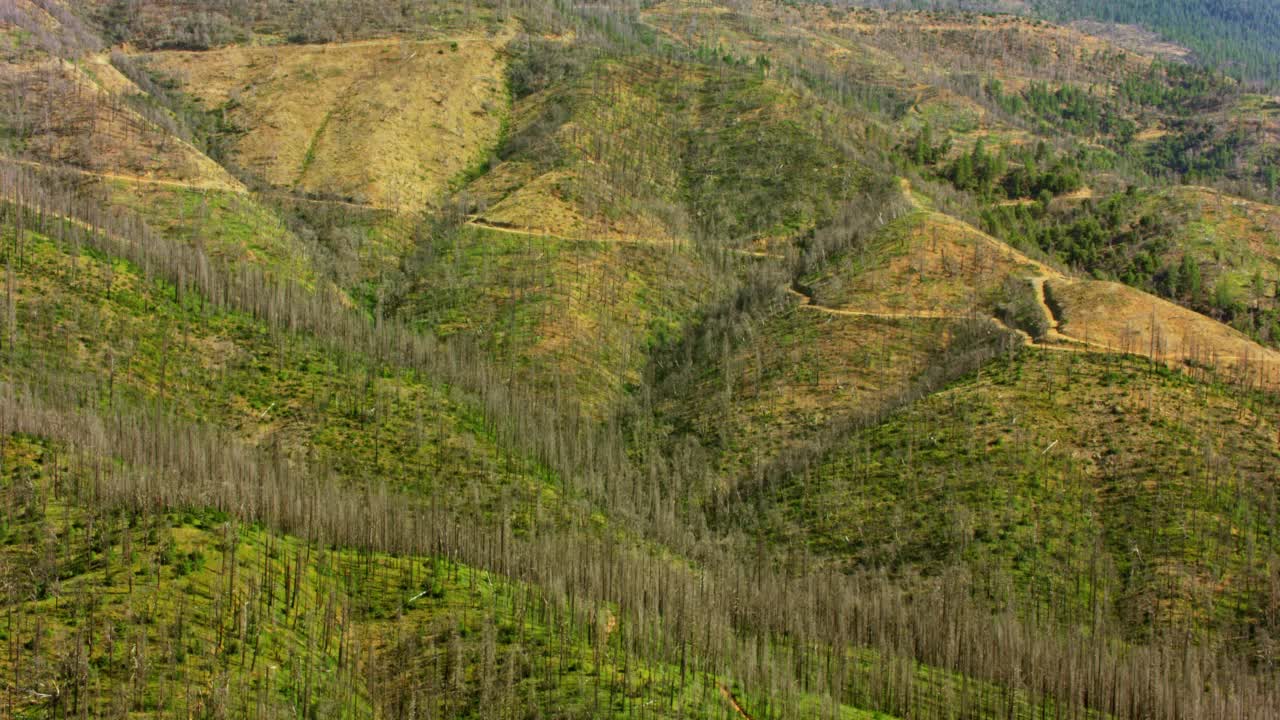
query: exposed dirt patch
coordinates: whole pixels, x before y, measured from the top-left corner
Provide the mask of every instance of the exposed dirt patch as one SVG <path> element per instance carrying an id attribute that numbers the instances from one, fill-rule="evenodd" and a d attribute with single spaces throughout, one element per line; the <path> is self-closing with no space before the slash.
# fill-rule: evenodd
<path id="1" fill-rule="evenodd" d="M 1244 372 L 1273 386 L 1280 382 L 1280 353 L 1264 348 L 1230 327 L 1180 306 L 1118 283 L 1094 281 L 1069 282 L 1049 281 L 1048 289 L 1056 305 L 1062 309 L 1061 331 L 1063 335 L 1114 351 L 1146 356 L 1174 365 L 1189 363 L 1226 368 Z"/>

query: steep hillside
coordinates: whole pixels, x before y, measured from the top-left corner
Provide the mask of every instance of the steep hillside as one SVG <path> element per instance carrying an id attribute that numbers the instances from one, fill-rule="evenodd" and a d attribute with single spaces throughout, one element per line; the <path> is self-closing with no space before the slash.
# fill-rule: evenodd
<path id="1" fill-rule="evenodd" d="M 711 0 L 583 3 L 359 0 L 17 0 L 0 4 L 0 633 L 0 715 L 7 717 L 914 718 L 1275 720 L 1280 714 L 1280 543 L 1276 530 L 1280 364 L 1275 287 L 1280 105 L 1232 68 L 1202 65 L 1139 30 L 937 9 L 946 3 L 878 3 L 877 7 Z M 1000 1 L 1006 13 L 1045 8 Z"/>
<path id="2" fill-rule="evenodd" d="M 496 54 L 510 37 L 510 32 L 493 37 L 461 35 L 457 39 L 420 42 L 393 39 L 323 46 L 233 47 L 213 51 L 155 53 L 145 57 L 147 66 L 178 81 L 207 111 L 219 112 L 238 136 L 231 144 L 230 159 L 246 172 L 276 187 L 319 197 L 407 210 L 420 210 L 446 190 L 454 177 L 482 159 L 498 139 L 506 110 L 502 66 Z"/>
<path id="3" fill-rule="evenodd" d="M 1280 353 L 1260 346 L 1242 333 L 1174 304 L 1139 292 L 1118 283 L 1096 282 L 1047 282 L 1043 287 L 1049 306 L 1059 308 L 1055 313 L 1059 331 L 1063 334 L 1112 351 L 1143 355 L 1174 364 L 1237 369 L 1242 378 L 1274 388 L 1279 376 L 1277 372 Z"/>
<path id="4" fill-rule="evenodd" d="M 620 617 L 608 608 L 566 604 L 525 584 L 440 557 L 335 549 L 313 540 L 270 532 L 217 510 L 160 510 L 100 505 L 86 460 L 57 445 L 18 435 L 4 442 L 5 543 L 0 550 L 9 596 L 5 637 L 11 646 L 0 666 L 22 693 L 6 693 L 5 711 L 15 718 L 50 713 L 99 717 L 234 714 L 291 715 L 301 707 L 314 716 L 435 714 L 452 717 L 518 717 L 530 712 L 572 716 L 626 717 L 641 705 L 653 717 L 723 717 L 729 690 L 712 676 L 640 656 L 624 644 Z"/>
<path id="5" fill-rule="evenodd" d="M 578 240 L 501 226 L 491 227 L 479 221 L 433 232 L 430 242 L 419 245 L 403 265 L 403 278 L 382 309 L 442 338 L 469 338 L 482 345 L 498 367 L 547 394 L 581 399 L 584 409 L 596 417 L 609 413 L 628 388 L 638 387 L 648 351 L 678 334 L 700 305 L 715 295 L 723 281 L 694 254 L 645 240 Z"/>
<path id="6" fill-rule="evenodd" d="M 23 260 L 10 276 L 7 300 L 5 381 L 13 386 L 84 392 L 109 408 L 143 408 L 157 403 L 173 416 L 220 426 L 250 445 L 272 449 L 286 456 L 320 463 L 357 486 L 374 482 L 432 497 L 524 512 L 507 503 L 543 502 L 536 466 L 510 457 L 477 427 L 478 417 L 444 388 L 396 371 L 354 349 L 338 349 L 318 337 L 278 335 L 269 325 L 242 313 L 211 311 L 197 294 L 147 277 L 136 264 L 59 244 L 45 235 L 29 234 L 23 239 Z M 454 494 L 465 487 L 482 493 Z"/>
<path id="7" fill-rule="evenodd" d="M 510 138 L 498 152 L 502 162 L 466 189 L 479 204 L 482 220 L 571 237 L 646 239 L 661 242 L 716 238 L 714 244 L 740 247 L 754 241 L 788 238 L 829 219 L 839 200 L 854 192 L 865 181 L 867 152 L 856 140 L 857 129 L 831 123 L 831 107 L 820 98 L 774 81 L 758 68 L 709 68 L 699 62 L 664 63 L 600 61 L 581 56 L 554 41 L 528 47 L 513 70 L 518 96 Z"/>
<path id="8" fill-rule="evenodd" d="M 1275 205 L 1248 200 L 1204 187 L 1178 186 L 1150 191 L 1132 189 L 1083 203 L 1055 204 L 1043 209 L 1031 207 L 998 207 L 984 213 L 984 223 L 995 232 L 1018 242 L 1037 246 L 1079 269 L 1100 277 L 1117 279 L 1227 323 L 1261 343 L 1274 346 L 1277 335 L 1274 289 L 1278 274 L 1276 234 L 1280 210 Z"/>
<path id="9" fill-rule="evenodd" d="M 1274 396 L 1245 396 L 1122 358 L 1030 350 L 1000 362 L 833 445 L 821 461 L 768 491 L 772 504 L 761 519 L 769 531 L 802 543 L 821 556 L 849 567 L 880 567 L 895 573 L 942 573 L 961 566 L 995 584 L 1010 583 L 1033 611 L 1095 628 L 1118 625 L 1134 636 L 1233 628 L 1269 648 L 1276 617 L 1274 591 L 1277 538 L 1272 511 L 1277 498 L 1272 476 L 1277 458 Z"/>
<path id="10" fill-rule="evenodd" d="M 821 273 L 802 280 L 819 303 L 835 308 L 890 313 L 935 313 L 960 317 L 992 307 L 992 303 L 1011 280 L 1038 277 L 1061 277 L 1060 273 L 1024 255 L 959 220 L 926 210 L 914 209 L 864 245 L 857 246 L 824 267 Z"/>
<path id="11" fill-rule="evenodd" d="M 591 60 L 560 40 L 543 40 L 519 48 L 509 72 L 515 99 L 509 133 L 486 172 L 461 189 L 461 197 L 472 206 L 479 222 L 577 239 L 616 239 L 665 245 L 682 244 L 689 240 L 689 220 L 678 195 L 681 176 L 682 137 L 689 119 L 666 104 L 672 89 L 698 79 L 692 68 Z"/>
<path id="12" fill-rule="evenodd" d="M 0 91 L 12 100 L 0 114 L 0 124 L 12 155 L 25 161 L 70 166 L 84 171 L 91 177 L 121 178 L 159 184 L 172 183 L 203 189 L 243 191 L 243 186 L 225 170 L 181 137 L 176 137 L 170 119 L 160 115 L 146 116 L 146 110 L 128 102 L 137 94 L 135 87 L 108 64 L 100 61 L 79 66 L 62 61 L 51 60 L 27 65 L 5 65 L 0 80 Z"/>
<path id="13" fill-rule="evenodd" d="M 824 103 L 810 95 L 789 90 L 750 70 L 714 75 L 695 64 L 620 63 L 576 58 L 553 40 L 524 50 L 512 72 L 517 93 L 509 135 L 480 175 L 457 190 L 454 203 L 469 215 L 438 224 L 402 265 L 384 308 L 443 336 L 475 336 L 499 362 L 536 386 L 582 398 L 593 415 L 617 404 L 624 389 L 638 388 L 647 353 L 681 334 L 700 306 L 728 290 L 739 258 L 782 253 L 790 240 L 832 217 L 837 203 L 866 181 L 859 149 L 824 122 Z M 562 66 L 547 67 L 548 57 L 562 51 L 570 54 Z M 791 182 L 778 182 L 779 165 L 794 176 Z M 558 73 L 564 82 L 545 86 Z"/>
<path id="14" fill-rule="evenodd" d="M 1280 66 L 1274 60 L 1280 48 L 1276 40 L 1280 25 L 1280 15 L 1274 6 L 1259 0 L 1247 0 L 1228 6 L 1202 0 L 1185 0 L 1156 4 L 1129 1 L 1117 2 L 1099 2 L 1095 0 L 1039 0 L 1032 5 L 1051 17 L 1085 17 L 1105 21 L 1138 24 L 1155 30 L 1194 49 L 1199 58 L 1229 68 L 1240 75 L 1274 83 L 1280 76 Z"/>
<path id="15" fill-rule="evenodd" d="M 26 63 L 61 57 L 71 57 L 100 50 L 105 44 L 94 28 L 61 2 L 43 2 L 39 0 L 15 0 L 0 8 L 0 49 L 6 63 Z"/>

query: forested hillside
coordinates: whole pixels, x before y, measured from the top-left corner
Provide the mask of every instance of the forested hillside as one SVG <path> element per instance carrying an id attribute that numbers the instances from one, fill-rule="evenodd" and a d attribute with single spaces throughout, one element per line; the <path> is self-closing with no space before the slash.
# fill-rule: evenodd
<path id="1" fill-rule="evenodd" d="M 896 9 L 939 10 L 950 12 L 1010 13 L 1035 16 L 1055 22 L 1076 24 L 1128 47 L 1141 47 L 1163 55 L 1172 55 L 1220 70 L 1238 78 L 1274 87 L 1280 78 L 1280 8 L 1266 0 L 862 0 L 853 5 Z"/>
<path id="2" fill-rule="evenodd" d="M 1280 8 L 1265 0 L 1236 0 L 1232 2 L 1220 2 L 1216 0 L 1179 0 L 1160 2 L 1133 0 L 1114 2 L 1095 0 L 1038 0 L 1034 5 L 1048 16 L 1055 19 L 1084 17 L 1109 22 L 1143 25 L 1192 49 L 1198 57 L 1209 64 L 1229 70 L 1232 74 L 1273 83 L 1280 79 Z"/>
<path id="3" fill-rule="evenodd" d="M 1115 25 L 1059 25 L 1010 14 L 727 0 L 571 3 L 535 1 L 14 0 L 0 5 L 0 701 L 1 718 L 1065 718 L 1266 720 L 1280 715 L 1280 103 L 1247 79 L 1272 74 L 1266 6 L 1004 3 L 997 10 L 1149 25 L 1195 50 L 1196 65 Z"/>

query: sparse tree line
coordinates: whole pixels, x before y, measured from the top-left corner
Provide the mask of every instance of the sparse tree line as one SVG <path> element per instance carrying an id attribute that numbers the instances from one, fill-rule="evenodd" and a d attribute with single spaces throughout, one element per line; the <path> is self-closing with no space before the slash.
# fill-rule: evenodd
<path id="1" fill-rule="evenodd" d="M 255 32 L 280 34 L 292 43 L 321 43 L 347 41 L 394 33 L 412 33 L 425 27 L 459 25 L 465 27 L 498 13 L 505 14 L 511 8 L 508 2 L 465 2 L 462 7 L 443 2 L 409 3 L 387 0 L 361 0 L 357 2 L 338 2 L 334 0 L 307 0 L 303 2 L 234 0 L 209 0 L 198 4 L 166 0 L 152 4 L 135 0 L 110 0 L 93 7 L 94 20 L 102 26 L 105 37 L 115 43 L 128 42 L 147 49 L 205 50 L 248 40 Z"/>
<path id="2" fill-rule="evenodd" d="M 1059 712 L 1078 703 L 1121 717 L 1187 717 L 1194 702 L 1203 717 L 1271 717 L 1273 687 L 1260 677 L 1256 688 L 1243 684 L 1252 676 L 1245 667 L 1221 667 L 1222 659 L 1189 642 L 1164 651 L 1113 650 L 1081 633 L 1063 635 L 968 607 L 966 581 L 950 576 L 908 592 L 886 577 L 778 572 L 768 564 L 747 566 L 727 558 L 698 574 L 626 546 L 574 535 L 543 535 L 531 541 L 436 513 L 407 497 L 339 489 L 314 469 L 299 471 L 258 451 L 241 448 L 217 431 L 176 424 L 162 413 L 95 418 L 75 396 L 58 398 L 56 389 L 39 395 L 7 385 L 0 399 L 0 425 L 5 431 L 59 438 L 68 444 L 71 467 L 61 491 L 83 504 L 149 514 L 211 507 L 311 539 L 322 554 L 330 546 L 457 559 L 542 588 L 562 588 L 551 596 L 566 604 L 617 603 L 620 636 L 640 656 L 678 663 L 677 653 L 701 660 L 704 671 L 738 677 L 746 687 L 766 688 L 779 717 L 786 717 L 801 693 L 830 693 L 845 702 L 911 716 L 948 717 L 954 702 L 983 715 L 1035 713 L 1037 706 Z M 976 680 L 968 687 L 922 681 L 911 668 L 916 661 L 954 670 Z M 1240 700 L 1200 695 L 1207 673 L 1234 672 Z M 1177 679 L 1175 687 L 1196 688 L 1190 697 L 1150 696 L 1142 684 L 1155 677 Z M 857 659 L 868 648 L 874 653 L 869 667 Z M 1061 672 L 1079 665 L 1078 675 Z"/>
<path id="3" fill-rule="evenodd" d="M 214 507 L 327 543 L 450 557 L 544 588 L 560 587 L 587 602 L 615 602 L 642 655 L 676 660 L 681 651 L 772 696 L 776 714 L 785 716 L 801 689 L 832 693 L 843 700 L 927 716 L 948 706 L 917 685 L 914 675 L 886 658 L 914 658 L 997 683 L 957 691 L 956 702 L 1014 712 L 1027 705 L 1090 707 L 1134 717 L 1179 717 L 1190 702 L 1202 703 L 1204 717 L 1226 716 L 1238 706 L 1245 717 L 1263 717 L 1275 704 L 1270 685 L 1231 665 L 1249 685 L 1186 696 L 1186 688 L 1206 686 L 1185 673 L 1226 672 L 1216 659 L 1189 645 L 1179 653 L 1121 659 L 1100 640 L 1070 639 L 954 603 L 968 592 L 954 588 L 938 592 L 938 606 L 915 597 L 908 603 L 889 579 L 789 572 L 768 561 L 745 566 L 736 552 L 717 552 L 692 538 L 660 537 L 673 548 L 684 547 L 702 560 L 700 573 L 683 570 L 622 544 L 603 552 L 595 538 L 549 532 L 524 541 L 457 518 L 435 517 L 410 499 L 372 490 L 356 498 L 323 480 L 322 474 L 256 456 L 212 431 L 178 427 L 162 414 L 95 419 L 73 398 L 36 400 L 45 391 L 12 390 L 6 429 L 60 438 L 74 446 L 92 439 L 101 444 L 83 447 L 85 458 L 124 456 L 125 464 L 106 463 L 94 489 L 100 500 L 137 508 Z M 176 292 L 202 294 L 212 305 L 242 309 L 285 331 L 304 331 L 399 362 L 408 357 L 425 364 L 426 339 L 391 335 L 393 326 L 335 312 L 322 290 L 290 289 L 248 267 L 235 270 L 213 266 L 196 251 L 156 238 L 134 219 L 97 217 L 65 195 L 52 194 L 26 172 L 12 168 L 5 176 L 8 224 L 16 232 L 10 260 L 21 263 L 22 234 L 36 230 L 96 246 L 172 283 Z M 648 486 L 619 453 L 591 443 L 594 436 L 561 419 L 541 445 L 560 470 L 578 488 L 592 470 L 604 491 L 588 492 L 623 517 L 635 517 L 636 489 Z M 527 443 L 494 419 L 530 417 L 513 394 L 489 393 L 490 422 L 512 442 Z M 879 648 L 872 676 L 860 675 L 862 664 L 848 661 L 855 648 Z M 457 360 L 429 366 L 434 373 L 459 372 Z M 1159 676 L 1161 690 L 1153 694 L 1139 678 Z M 992 622 L 1001 628 L 1002 645 L 990 645 Z M 953 627 L 951 650 L 935 630 Z M 815 241 L 813 258 L 834 247 Z M 1080 644 L 1079 650 L 1060 651 L 1059 642 Z M 745 653 L 746 641 L 766 652 Z"/>
<path id="4" fill-rule="evenodd" d="M 1239 656 L 1183 639 L 1133 646 L 1077 629 L 1027 621 L 1011 610 L 992 616 L 975 579 L 953 575 L 910 582 L 870 572 L 848 576 L 770 552 L 746 553 L 751 541 L 732 536 L 732 515 L 750 511 L 750 497 L 806 468 L 831 441 L 788 455 L 744 479 L 739 496 L 686 505 L 686 485 L 703 469 L 696 457 L 678 456 L 688 467 L 669 465 L 665 446 L 635 452 L 627 430 L 648 412 L 644 406 L 604 422 L 580 410 L 571 390 L 550 395 L 515 386 L 482 348 L 428 339 L 393 317 L 350 310 L 333 288 L 303 286 L 248 266 L 223 265 L 153 233 L 135 216 L 107 213 L 17 167 L 0 172 L 4 225 L 14 233 L 6 260 L 24 263 L 24 235 L 33 231 L 120 258 L 217 310 L 246 312 L 280 333 L 308 333 L 344 352 L 357 352 L 466 389 L 485 410 L 485 430 L 555 469 L 567 492 L 581 493 L 621 524 L 695 562 L 697 569 L 630 543 L 578 529 L 537 528 L 529 537 L 432 508 L 429 501 L 381 490 L 373 477 L 362 491 L 342 485 L 317 467 L 295 465 L 267 451 L 246 448 L 217 429 L 178 422 L 162 409 L 116 408 L 94 411 L 75 386 L 52 374 L 46 387 L 5 387 L 0 396 L 0 433 L 30 433 L 64 442 L 74 471 L 57 490 L 76 503 L 118 508 L 139 517 L 177 509 L 213 508 L 303 538 L 307 554 L 342 548 L 461 562 L 510 580 L 503 592 L 510 612 L 523 605 L 568 637 L 588 636 L 602 654 L 662 661 L 671 672 L 671 708 L 700 673 L 741 680 L 756 717 L 792 717 L 807 694 L 828 698 L 813 716 L 835 716 L 837 701 L 911 717 L 1082 717 L 1097 713 L 1136 718 L 1267 718 L 1280 706 L 1275 683 Z M 459 712 L 470 693 L 486 708 L 513 706 L 520 698 L 503 698 L 501 672 L 542 675 L 552 686 L 566 667 L 541 654 L 542 667 L 497 658 L 487 637 L 473 659 L 452 636 L 439 647 L 423 647 L 420 635 L 410 632 L 391 652 L 343 665 L 334 707 L 359 707 L 361 697 L 384 703 L 371 713 L 402 717 L 412 707 L 443 715 Z M 903 209 L 883 187 L 844 205 L 833 224 L 806 239 L 804 251 L 748 277 L 741 292 L 695 329 L 652 374 L 678 393 L 685 374 L 745 336 L 760 317 L 784 309 L 784 289 L 831 257 L 850 251 Z M 315 658 L 350 652 L 336 633 L 335 607 L 360 601 L 355 582 L 312 605 L 304 620 L 323 649 L 308 648 L 300 687 L 309 689 Z M 975 326 L 963 353 L 949 356 L 901 397 L 907 401 L 1009 349 L 989 326 Z M 84 693 L 81 650 L 67 645 L 69 687 Z M 250 651 L 247 614 L 224 624 L 239 636 L 242 664 Z M 308 560 L 295 562 L 284 592 L 295 598 Z M 854 412 L 841 428 L 865 426 L 889 410 L 877 407 L 872 414 Z M 616 608 L 619 626 L 613 634 L 599 630 L 605 604 Z M 626 179 L 649 172 L 634 159 L 610 171 Z M 627 25 L 599 8 L 597 26 L 621 33 Z M 241 600 L 232 591 L 222 607 L 228 615 Z M 612 697 L 619 683 L 593 677 Z M 430 668 L 404 669 L 415 658 Z M 250 601 L 271 606 L 270 594 Z M 652 712 L 632 703 L 631 714 Z M 9 320 L 6 334 L 22 332 Z"/>
<path id="5" fill-rule="evenodd" d="M 34 59 L 30 50 L 38 50 L 57 58 L 76 58 L 86 53 L 100 50 L 103 45 L 101 40 L 90 26 L 79 18 L 63 3 L 56 0 L 33 0 L 29 3 L 6 3 L 0 9 L 0 22 L 20 29 L 29 34 L 30 42 L 23 49 L 29 52 L 10 52 L 10 58 L 17 60 Z M 56 22 L 51 26 L 47 18 L 51 18 Z"/>
<path id="6" fill-rule="evenodd" d="M 28 66 L 6 65 L 0 71 L 0 90 L 6 99 L 0 114 L 0 133 L 11 156 L 31 157 L 92 170 L 100 169 L 104 157 L 118 159 L 121 166 L 137 170 L 156 164 L 170 163 L 169 171 L 181 174 L 190 168 L 173 165 L 174 155 L 166 157 L 177 143 L 194 138 L 165 108 L 150 104 L 139 96 L 122 96 L 104 92 L 76 67 L 58 60 Z M 147 147 L 155 156 L 145 158 L 129 148 L 138 146 Z"/>

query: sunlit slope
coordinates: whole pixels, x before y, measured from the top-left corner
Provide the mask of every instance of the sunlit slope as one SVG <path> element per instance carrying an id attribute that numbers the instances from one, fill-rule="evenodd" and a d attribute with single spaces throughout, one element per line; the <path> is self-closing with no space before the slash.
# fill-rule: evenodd
<path id="1" fill-rule="evenodd" d="M 242 132 L 233 145 L 232 160 L 276 188 L 384 207 L 419 211 L 447 189 L 451 180 L 470 166 L 482 161 L 498 140 L 506 112 L 506 95 L 500 50 L 511 35 L 506 31 L 498 36 L 460 35 L 456 39 L 423 41 L 387 39 L 318 46 L 232 47 L 206 52 L 164 52 L 147 55 L 149 66 L 179 80 L 184 91 L 198 98 L 207 110 L 220 110 Z"/>
<path id="2" fill-rule="evenodd" d="M 1276 556 L 1280 540 L 1271 508 L 1277 499 L 1271 476 L 1278 459 L 1274 398 L 1241 396 L 1234 386 L 1204 385 L 1159 367 L 1114 356 L 1027 350 L 1016 358 L 994 362 L 969 378 L 833 445 L 824 459 L 767 491 L 773 503 L 761 523 L 781 541 L 803 543 L 817 554 L 848 567 L 878 567 L 894 573 L 944 573 L 958 568 L 1011 583 L 1032 608 L 1072 623 L 1119 627 L 1132 638 L 1167 632 L 1274 628 Z"/>
<path id="3" fill-rule="evenodd" d="M 310 284 L 315 282 L 323 248 L 305 242 L 287 226 L 275 209 L 258 196 L 246 193 L 140 183 L 111 179 L 84 188 L 85 195 L 121 212 L 129 212 L 146 222 L 150 228 L 171 242 L 202 248 L 213 260 L 231 265 L 247 264 L 263 268 L 275 275 Z"/>
<path id="4" fill-rule="evenodd" d="M 1126 353 L 1147 356 L 1176 367 L 1192 365 L 1222 369 L 1235 368 L 1272 387 L 1280 380 L 1280 355 L 1221 322 L 1135 288 L 1117 283 L 1079 278 L 1032 259 L 967 224 L 942 215 L 917 210 L 891 224 L 867 245 L 855 248 L 803 283 L 818 304 L 837 310 L 905 316 L 963 317 L 993 317 L 1039 341 L 1070 351 Z"/>
<path id="5" fill-rule="evenodd" d="M 676 336 L 722 283 L 704 261 L 688 250 L 644 242 L 575 240 L 525 231 L 463 224 L 448 231 L 438 229 L 431 243 L 420 246 L 405 264 L 405 277 L 392 293 L 388 309 L 429 333 L 479 344 L 504 371 L 550 396 L 579 399 L 590 414 L 603 415 L 641 381 L 648 353 Z"/>
<path id="6" fill-rule="evenodd" d="M 435 714 L 451 717 L 518 717 L 529 711 L 554 716 L 626 717 L 640 703 L 652 717 L 721 718 L 730 704 L 718 678 L 627 649 L 620 618 L 607 606 L 566 603 L 522 582 L 437 556 L 338 548 L 242 522 L 222 511 L 141 508 L 105 494 L 90 464 L 112 458 L 85 458 L 60 443 L 6 433 L 0 486 L 7 512 L 0 557 L 15 597 L 5 605 L 9 621 L 4 632 L 15 648 L 0 660 L 0 669 L 24 691 L 5 693 L 6 707 L 20 718 L 53 712 L 97 716 L 119 713 L 141 718 L 248 713 L 287 716 L 303 707 L 314 716 Z"/>
<path id="7" fill-rule="evenodd" d="M 820 224 L 865 181 L 864 148 L 856 138 L 856 128 L 829 123 L 831 107 L 813 95 L 774 81 L 757 68 L 737 67 L 718 73 L 694 62 L 602 61 L 579 57 L 552 41 L 532 44 L 516 61 L 517 94 L 510 137 L 498 153 L 499 163 L 465 189 L 481 221 L 575 238 L 613 238 L 671 242 L 697 238 L 732 247 L 790 237 Z"/>
<path id="8" fill-rule="evenodd" d="M 896 219 L 863 245 L 854 247 L 802 282 L 819 303 L 835 308 L 890 313 L 932 313 L 960 317 L 993 309 L 1009 291 L 1009 282 L 1047 276 L 1061 277 L 1061 273 L 1019 252 L 962 221 L 914 206 L 902 217 Z"/>
<path id="9" fill-rule="evenodd" d="M 1279 381 L 1280 364 L 1271 352 L 1224 324 L 1127 286 L 1077 278 L 1024 255 L 971 226 L 906 200 L 880 206 L 889 221 L 867 232 L 769 302 L 729 338 L 693 340 L 684 357 L 695 359 L 692 367 L 667 378 L 661 415 L 680 431 L 691 433 L 712 456 L 722 482 L 749 476 L 816 443 L 830 441 L 834 429 L 855 418 L 868 418 L 933 391 L 950 376 L 968 371 L 1009 348 L 1027 344 L 1057 354 L 1127 354 L 1152 358 L 1171 367 L 1197 374 L 1211 368 L 1239 381 L 1273 387 Z"/>
<path id="10" fill-rule="evenodd" d="M 729 290 L 742 259 L 785 253 L 791 238 L 827 221 L 841 200 L 867 182 L 860 147 L 823 122 L 825 106 L 816 98 L 775 83 L 751 68 L 715 75 L 692 63 L 621 62 L 577 57 L 556 40 L 519 46 L 512 73 L 516 97 L 509 134 L 492 163 L 453 196 L 464 217 L 438 225 L 431 243 L 421 245 L 403 267 L 403 291 L 392 293 L 389 306 L 404 317 L 443 334 L 476 337 L 517 374 L 545 388 L 573 389 L 598 410 L 641 384 L 648 354 L 679 336 L 697 315 L 699 306 Z M 779 163 L 794 181 L 780 182 Z"/>
<path id="11" fill-rule="evenodd" d="M 0 124 L 8 139 L 8 156 L 0 158 L 7 172 L 29 173 L 73 203 L 64 210 L 83 217 L 97 215 L 135 218 L 174 243 L 202 247 L 215 261 L 250 265 L 309 284 L 314 281 L 316 252 L 286 227 L 276 212 L 201 148 L 214 145 L 205 126 L 192 129 L 197 116 L 175 114 L 182 101 L 150 82 L 145 90 L 120 69 L 136 72 L 120 54 L 94 53 L 74 62 L 52 61 L 3 67 L 7 91 L 22 99 L 0 111 Z"/>
<path id="12" fill-rule="evenodd" d="M 463 188 L 460 197 L 470 204 L 480 222 L 576 239 L 615 239 L 669 244 L 688 242 L 688 218 L 678 196 L 685 118 L 665 103 L 664 91 L 691 76 L 688 69 L 644 63 L 593 61 L 579 56 L 560 41 L 541 40 L 525 47 L 513 60 L 513 90 L 516 95 L 508 137 L 485 173 Z M 551 76 L 542 66 L 562 54 L 566 67 Z"/>
<path id="13" fill-rule="evenodd" d="M 156 406 L 184 419 L 220 427 L 251 448 L 271 449 L 296 462 L 320 463 L 354 488 L 389 488 L 458 505 L 458 512 L 508 513 L 517 527 L 529 523 L 532 505 L 558 506 L 560 496 L 545 483 L 545 474 L 529 460 L 511 454 L 483 432 L 476 410 L 444 386 L 383 365 L 358 349 L 313 336 L 284 334 L 244 313 L 208 311 L 204 298 L 148 276 L 131 263 L 60 244 L 45 236 L 29 234 L 22 266 L 11 275 L 3 379 L 16 386 L 82 393 L 119 412 Z"/>
<path id="14" fill-rule="evenodd" d="M 1120 208 L 1121 243 L 1117 243 L 1116 254 L 1137 259 L 1130 264 L 1140 264 L 1144 259 L 1155 268 L 1144 284 L 1163 296 L 1189 308 L 1217 317 L 1262 343 L 1273 346 L 1280 340 L 1280 309 L 1277 305 L 1276 285 L 1280 280 L 1280 208 L 1272 204 L 1254 201 L 1200 186 L 1176 186 L 1109 200 Z"/>
<path id="15" fill-rule="evenodd" d="M 68 166 L 100 176 L 160 184 L 171 184 L 213 190 L 243 191 L 242 184 L 188 141 L 175 134 L 171 118 L 143 103 L 133 102 L 142 92 L 100 56 L 80 65 L 53 59 L 24 65 L 7 64 L 0 68 L 0 92 L 18 102 L 0 110 L 0 126 L 10 138 L 10 153 L 25 162 Z"/>
<path id="16" fill-rule="evenodd" d="M 1232 368 L 1244 379 L 1273 389 L 1280 381 L 1280 353 L 1262 346 L 1235 329 L 1177 305 L 1118 283 L 1092 281 L 1086 282 L 1047 283 L 1045 287 L 1051 305 L 1059 308 L 1060 331 L 1099 349 L 1144 355 L 1177 366 L 1194 366 Z"/>

